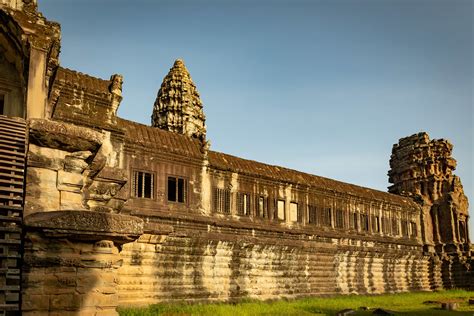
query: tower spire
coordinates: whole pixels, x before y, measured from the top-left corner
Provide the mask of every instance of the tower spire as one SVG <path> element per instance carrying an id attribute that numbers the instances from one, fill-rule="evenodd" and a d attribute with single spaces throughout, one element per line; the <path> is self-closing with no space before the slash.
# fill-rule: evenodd
<path id="1" fill-rule="evenodd" d="M 203 106 L 198 92 L 184 63 L 181 59 L 177 59 L 167 75 L 166 75 L 158 92 L 154 105 L 152 117 L 152 126 L 199 139 L 205 142 L 206 135 L 205 116 L 203 110 Z"/>

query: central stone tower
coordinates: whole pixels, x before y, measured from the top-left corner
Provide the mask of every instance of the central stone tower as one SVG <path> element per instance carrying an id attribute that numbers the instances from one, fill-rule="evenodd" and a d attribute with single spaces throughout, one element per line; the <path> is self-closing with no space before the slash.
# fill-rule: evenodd
<path id="1" fill-rule="evenodd" d="M 190 75 L 182 60 L 178 59 L 165 77 L 161 86 L 154 104 L 152 119 L 152 126 L 198 139 L 204 142 L 206 138 L 206 133 L 205 116 L 203 112 L 203 106 L 198 92 L 195 85 L 192 80 Z"/>

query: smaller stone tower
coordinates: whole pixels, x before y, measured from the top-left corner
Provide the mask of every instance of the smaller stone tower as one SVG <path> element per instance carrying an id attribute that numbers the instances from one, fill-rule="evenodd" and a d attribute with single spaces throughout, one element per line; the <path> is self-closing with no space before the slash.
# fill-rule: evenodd
<path id="1" fill-rule="evenodd" d="M 161 86 L 154 104 L 152 119 L 152 126 L 196 138 L 204 142 L 206 138 L 206 133 L 205 116 L 203 112 L 203 106 L 198 92 L 195 85 L 192 80 L 190 75 L 182 60 L 178 59 L 165 77 Z"/>
<path id="2" fill-rule="evenodd" d="M 422 219 L 424 227 L 423 237 L 426 244 L 435 246 L 439 249 L 447 248 L 452 249 L 462 248 L 469 245 L 468 220 L 468 202 L 463 190 L 460 179 L 453 172 L 456 166 L 456 161 L 451 155 L 453 146 L 449 141 L 442 139 L 430 140 L 428 134 L 423 132 L 401 139 L 393 147 L 390 161 L 389 182 L 394 184 L 389 188 L 389 192 L 412 197 L 423 207 Z"/>

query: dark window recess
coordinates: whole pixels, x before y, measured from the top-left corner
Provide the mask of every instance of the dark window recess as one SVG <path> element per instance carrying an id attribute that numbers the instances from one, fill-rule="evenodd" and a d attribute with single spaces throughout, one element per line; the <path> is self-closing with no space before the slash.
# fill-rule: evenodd
<path id="1" fill-rule="evenodd" d="M 384 234 L 390 234 L 391 232 L 391 226 L 389 217 L 385 216 L 382 220 L 382 230 Z"/>
<path id="2" fill-rule="evenodd" d="M 401 222 L 401 226 L 402 236 L 407 237 L 408 237 L 408 222 L 406 220 L 402 220 Z"/>
<path id="3" fill-rule="evenodd" d="M 370 220 L 371 218 L 371 231 L 375 233 L 380 232 L 380 220 L 379 216 L 371 215 Z"/>
<path id="4" fill-rule="evenodd" d="M 358 214 L 355 212 L 354 212 L 349 215 L 349 225 L 351 229 L 353 229 L 357 230 L 358 228 Z"/>
<path id="5" fill-rule="evenodd" d="M 392 218 L 392 234 L 396 236 L 400 235 L 399 234 L 399 226 L 397 218 Z"/>
<path id="6" fill-rule="evenodd" d="M 267 203 L 266 198 L 262 196 L 258 196 L 256 199 L 257 209 L 257 216 L 262 217 L 266 217 L 266 213 Z"/>
<path id="7" fill-rule="evenodd" d="M 461 242 L 465 242 L 467 241 L 467 237 L 466 224 L 464 221 L 459 221 L 459 230 L 460 240 Z"/>
<path id="8" fill-rule="evenodd" d="M 5 96 L 2 94 L 0 94 L 0 115 L 3 115 L 4 113 L 4 108 Z"/>
<path id="9" fill-rule="evenodd" d="M 147 198 L 151 199 L 155 197 L 153 197 L 154 185 L 154 175 L 151 173 L 143 172 L 139 171 L 135 171 L 134 174 L 133 189 L 133 193 L 134 197 L 143 198 Z"/>
<path id="10" fill-rule="evenodd" d="M 416 237 L 417 235 L 417 226 L 415 222 L 410 222 L 411 233 L 411 237 Z"/>
<path id="11" fill-rule="evenodd" d="M 344 214 L 343 210 L 337 209 L 335 212 L 335 227 L 338 228 L 344 228 Z"/>
<path id="12" fill-rule="evenodd" d="M 309 224 L 313 224 L 318 225 L 318 210 L 316 206 L 314 205 L 308 205 L 308 222 Z"/>
<path id="13" fill-rule="evenodd" d="M 364 214 L 362 214 L 360 215 L 361 229 L 363 231 L 368 231 L 369 229 L 369 219 L 368 215 Z"/>
<path id="14" fill-rule="evenodd" d="M 187 190 L 186 189 L 187 184 L 185 179 L 177 177 L 168 177 L 168 201 L 176 202 L 181 203 L 185 203 L 186 201 Z"/>
<path id="15" fill-rule="evenodd" d="M 239 192 L 238 194 L 237 192 L 237 204 L 238 210 L 237 210 L 239 215 L 249 215 L 251 214 L 250 203 L 250 195 L 247 193 L 243 193 Z"/>
<path id="16" fill-rule="evenodd" d="M 213 209 L 214 211 L 219 213 L 230 214 L 231 194 L 230 190 L 215 188 L 213 190 Z"/>
<path id="17" fill-rule="evenodd" d="M 322 216 L 322 222 L 324 226 L 332 227 L 332 212 L 330 207 L 326 207 L 328 208 L 325 208 L 323 213 Z"/>

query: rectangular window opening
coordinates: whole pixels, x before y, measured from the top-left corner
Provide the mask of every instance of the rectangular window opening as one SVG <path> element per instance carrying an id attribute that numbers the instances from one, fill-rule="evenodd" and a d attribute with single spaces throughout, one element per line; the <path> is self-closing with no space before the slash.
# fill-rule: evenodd
<path id="1" fill-rule="evenodd" d="M 278 200 L 277 203 L 277 219 L 280 220 L 285 220 L 285 201 L 283 200 Z"/>
<path id="2" fill-rule="evenodd" d="M 324 226 L 332 227 L 332 212 L 330 207 L 328 207 L 324 209 L 323 218 L 323 222 Z"/>
<path id="3" fill-rule="evenodd" d="M 185 183 L 184 179 L 180 179 L 182 178 L 178 179 L 178 185 L 177 190 L 178 202 L 183 203 L 185 202 Z"/>
<path id="4" fill-rule="evenodd" d="M 416 222 L 412 222 L 410 223 L 411 229 L 411 237 L 417 237 L 417 227 Z"/>
<path id="5" fill-rule="evenodd" d="M 402 236 L 406 237 L 410 236 L 408 234 L 408 222 L 406 220 L 402 220 L 401 222 L 401 226 Z"/>
<path id="6" fill-rule="evenodd" d="M 294 202 L 290 202 L 290 221 L 293 222 L 300 222 L 300 216 L 299 212 L 298 203 Z"/>
<path id="7" fill-rule="evenodd" d="M 352 229 L 356 229 L 356 224 L 357 216 L 356 218 L 357 213 L 353 212 L 352 211 L 349 215 L 349 228 Z"/>
<path id="8" fill-rule="evenodd" d="M 361 214 L 360 216 L 361 226 L 361 230 L 364 231 L 368 231 L 369 229 L 369 219 L 367 214 Z"/>
<path id="9" fill-rule="evenodd" d="M 168 201 L 182 203 L 186 203 L 186 199 L 187 183 L 186 179 L 172 176 L 168 177 L 167 189 Z"/>
<path id="10" fill-rule="evenodd" d="M 392 218 L 392 233 L 394 236 L 398 236 L 399 234 L 399 228 L 398 219 L 396 218 Z"/>
<path id="11" fill-rule="evenodd" d="M 213 190 L 213 210 L 218 213 L 229 214 L 230 214 L 231 197 L 231 193 L 230 190 L 225 189 L 221 189 L 216 187 Z"/>
<path id="12" fill-rule="evenodd" d="M 336 228 L 344 228 L 344 214 L 343 210 L 339 209 L 337 209 L 335 213 L 335 224 Z"/>
<path id="13" fill-rule="evenodd" d="M 239 192 L 237 195 L 237 200 L 238 214 L 241 215 L 245 215 L 247 216 L 251 214 L 250 205 L 250 195 L 247 193 L 243 193 Z"/>
<path id="14" fill-rule="evenodd" d="M 258 205 L 257 211 L 257 215 L 260 217 L 265 217 L 265 208 L 266 204 L 265 201 L 265 197 L 261 196 L 259 196 L 257 202 L 257 207 Z"/>
<path id="15" fill-rule="evenodd" d="M 313 224 L 318 225 L 318 216 L 317 207 L 313 205 L 308 205 L 308 222 L 309 224 Z"/>
<path id="16" fill-rule="evenodd" d="M 133 197 L 152 199 L 154 198 L 154 193 L 153 195 L 154 187 L 154 174 L 146 172 L 139 171 L 135 171 L 134 174 L 132 187 L 133 187 Z"/>

